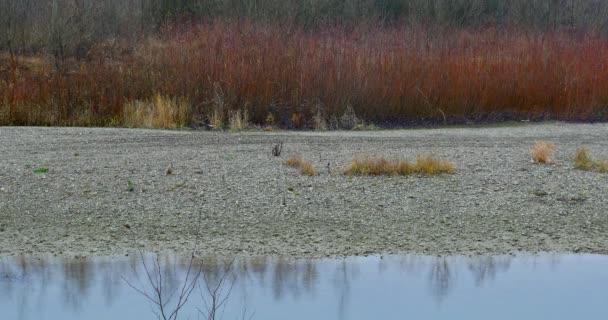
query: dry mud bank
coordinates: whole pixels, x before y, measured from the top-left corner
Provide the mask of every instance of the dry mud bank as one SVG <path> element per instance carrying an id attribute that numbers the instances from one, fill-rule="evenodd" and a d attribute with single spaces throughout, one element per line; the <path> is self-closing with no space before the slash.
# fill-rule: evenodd
<path id="1" fill-rule="evenodd" d="M 189 251 L 198 238 L 199 250 L 206 253 L 251 255 L 270 254 L 305 257 L 412 252 L 431 254 L 471 254 L 550 251 L 608 253 L 608 175 L 574 170 L 572 159 L 577 148 L 584 144 L 595 158 L 608 159 L 608 125 L 551 123 L 508 127 L 428 129 L 361 132 L 322 132 L 230 133 L 117 129 L 0 127 L 0 255 L 49 253 L 86 255 L 101 254 L 121 254 L 138 249 Z M 380 155 L 413 159 L 419 152 L 429 152 L 452 161 L 456 168 L 456 174 L 431 177 L 349 177 L 339 172 L 355 155 Z M 543 166 L 532 164 L 527 150 L 536 139 L 555 143 L 557 165 Z M 282 164 L 286 157 L 299 152 L 318 169 L 319 175 L 310 178 Z M 270 150 L 279 140 L 284 142 L 283 157 L 273 157 Z M 170 161 L 175 174 L 165 175 Z M 47 173 L 35 173 L 36 168 L 48 168 Z"/>

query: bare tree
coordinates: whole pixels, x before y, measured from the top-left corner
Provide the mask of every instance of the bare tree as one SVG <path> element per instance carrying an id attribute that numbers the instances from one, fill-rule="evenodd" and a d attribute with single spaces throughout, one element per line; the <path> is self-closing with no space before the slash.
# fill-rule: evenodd
<path id="1" fill-rule="evenodd" d="M 236 276 L 229 279 L 233 274 L 232 270 L 235 259 L 233 259 L 221 269 L 216 279 L 212 279 L 206 272 L 203 273 L 204 285 L 198 284 L 200 295 L 205 308 L 203 309 L 197 307 L 199 314 L 208 320 L 214 320 L 222 318 L 219 313 L 224 306 L 230 296 L 236 280 Z"/>
<path id="2" fill-rule="evenodd" d="M 146 258 L 140 250 L 140 256 L 147 280 L 152 289 L 148 290 L 135 286 L 125 278 L 123 279 L 129 286 L 149 300 L 158 310 L 157 315 L 160 319 L 167 320 L 173 320 L 178 319 L 179 312 L 184 308 L 192 293 L 197 287 L 199 279 L 202 273 L 202 264 L 195 266 L 195 259 L 194 255 L 191 256 L 185 278 L 178 293 L 175 305 L 169 307 L 169 304 L 176 293 L 167 288 L 166 281 L 163 277 L 164 271 L 161 265 L 158 253 L 153 260 L 153 265 L 151 269 L 146 262 Z"/>
<path id="3" fill-rule="evenodd" d="M 157 315 L 160 319 L 167 320 L 177 320 L 180 312 L 185 306 L 194 290 L 198 287 L 200 277 L 203 273 L 203 264 L 195 258 L 200 234 L 202 214 L 199 212 L 197 226 L 195 233 L 195 241 L 190 256 L 186 274 L 180 289 L 178 291 L 167 288 L 166 276 L 163 279 L 163 274 L 166 274 L 167 267 L 167 263 L 164 270 L 161 265 L 159 254 L 156 254 L 151 269 L 147 263 L 143 252 L 139 250 L 142 265 L 144 269 L 146 278 L 152 290 L 147 290 L 143 288 L 139 288 L 123 277 L 123 279 L 129 286 L 149 300 L 158 310 Z M 173 298 L 177 293 L 177 302 L 172 306 L 169 305 Z"/>

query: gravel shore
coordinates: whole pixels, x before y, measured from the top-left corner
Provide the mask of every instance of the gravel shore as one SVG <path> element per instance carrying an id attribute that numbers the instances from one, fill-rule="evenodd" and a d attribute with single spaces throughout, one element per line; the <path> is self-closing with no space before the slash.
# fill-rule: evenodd
<path id="1" fill-rule="evenodd" d="M 198 239 L 200 252 L 224 255 L 280 255 L 294 257 L 320 257 L 348 255 L 414 253 L 435 254 L 500 254 L 520 251 L 535 252 L 542 251 L 608 253 L 608 174 L 580 171 L 573 168 L 572 159 L 578 147 L 585 144 L 593 158 L 608 160 L 608 124 L 545 123 L 509 126 L 345 132 L 247 132 L 235 133 L 128 129 L 0 127 L 0 255 L 28 254 L 87 255 L 123 254 L 139 249 L 189 251 Z M 340 170 L 356 155 L 380 155 L 413 159 L 421 152 L 431 152 L 454 163 L 456 171 L 454 175 L 393 177 L 350 177 L 341 175 Z M 538 139 L 556 144 L 555 165 L 535 165 L 531 161 L 528 149 Z M 310 178 L 282 164 L 288 155 L 300 153 L 318 169 L 319 175 Z M 271 152 L 274 143 L 284 142 L 283 157 L 272 157 Z M 174 174 L 168 176 L 165 171 L 172 161 Z M 48 168 L 47 173 L 35 173 L 37 168 Z"/>

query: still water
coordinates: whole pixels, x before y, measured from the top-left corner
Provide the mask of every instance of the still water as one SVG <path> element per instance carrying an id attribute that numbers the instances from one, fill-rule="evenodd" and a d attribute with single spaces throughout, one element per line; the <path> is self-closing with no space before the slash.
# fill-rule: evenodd
<path id="1" fill-rule="evenodd" d="M 592 255 L 563 255 L 553 254 L 509 256 L 447 257 L 417 256 L 355 257 L 342 259 L 296 260 L 271 257 L 226 259 L 204 258 L 202 265 L 196 260 L 192 265 L 187 257 L 148 254 L 140 256 L 75 259 L 11 257 L 0 258 L 0 319 L 157 319 L 158 307 L 151 301 L 157 297 L 154 284 L 161 284 L 163 301 L 167 301 L 166 310 L 173 310 L 185 283 L 193 284 L 193 290 L 178 319 L 205 319 L 211 309 L 217 311 L 216 319 L 479 319 L 608 319 L 608 256 Z M 210 308 L 215 288 L 217 300 L 226 302 L 219 308 Z"/>

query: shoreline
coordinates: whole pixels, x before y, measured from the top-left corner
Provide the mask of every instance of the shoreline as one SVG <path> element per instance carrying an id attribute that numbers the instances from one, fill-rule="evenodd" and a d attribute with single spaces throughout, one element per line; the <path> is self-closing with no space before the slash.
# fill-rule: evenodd
<path id="1" fill-rule="evenodd" d="M 585 144 L 594 158 L 608 160 L 607 124 L 551 123 L 510 126 L 402 130 L 306 132 L 243 132 L 231 133 L 100 128 L 0 127 L 0 255 L 39 254 L 72 255 L 121 255 L 129 252 L 167 250 L 179 253 L 191 252 L 199 228 L 200 254 L 257 256 L 276 255 L 297 258 L 315 258 L 358 255 L 407 254 L 453 255 L 466 254 L 505 254 L 521 252 L 608 253 L 608 213 L 600 209 L 608 207 L 608 175 L 573 169 L 572 158 L 577 148 Z M 414 176 L 370 177 L 344 176 L 338 173 L 355 155 L 376 155 L 412 159 L 420 152 L 429 152 L 454 162 L 456 174 L 430 177 Z M 530 163 L 528 149 L 538 139 L 555 143 L 557 165 L 543 166 Z M 281 163 L 295 152 L 312 162 L 320 173 L 313 177 L 307 177 Z M 271 156 L 272 145 L 281 141 L 286 145 L 281 158 Z M 172 161 L 174 174 L 166 176 L 166 168 Z M 35 173 L 36 168 L 47 168 L 47 173 Z M 331 175 L 325 169 L 329 162 Z"/>

